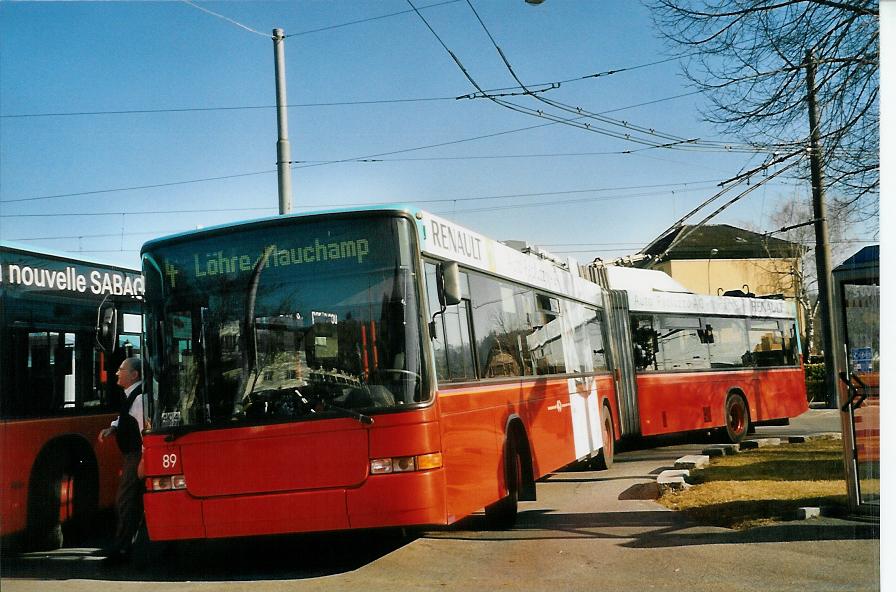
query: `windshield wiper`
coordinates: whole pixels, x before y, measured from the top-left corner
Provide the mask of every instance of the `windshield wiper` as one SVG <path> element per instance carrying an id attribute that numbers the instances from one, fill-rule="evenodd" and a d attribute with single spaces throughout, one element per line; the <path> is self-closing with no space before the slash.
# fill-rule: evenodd
<path id="1" fill-rule="evenodd" d="M 243 321 L 241 329 L 241 364 L 242 368 L 239 385 L 235 393 L 233 403 L 234 414 L 240 410 L 246 397 L 253 391 L 261 370 L 258 367 L 255 328 L 255 309 L 260 276 L 272 252 L 272 248 L 267 248 L 259 258 L 255 265 L 249 280 Z"/>
<path id="2" fill-rule="evenodd" d="M 327 402 L 325 402 L 325 411 L 332 410 L 339 412 L 346 416 L 357 420 L 364 425 L 372 425 L 374 421 L 373 417 L 353 410 L 337 406 Z"/>

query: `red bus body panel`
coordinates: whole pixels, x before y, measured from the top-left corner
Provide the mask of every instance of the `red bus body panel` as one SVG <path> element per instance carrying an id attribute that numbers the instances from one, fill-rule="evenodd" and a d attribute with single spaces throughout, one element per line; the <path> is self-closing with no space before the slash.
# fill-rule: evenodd
<path id="1" fill-rule="evenodd" d="M 572 416 L 568 378 L 560 378 L 451 387 L 440 392 L 434 405 L 424 409 L 375 416 L 374 425 L 366 426 L 350 418 L 195 432 L 165 442 L 165 435 L 146 435 L 145 467 L 147 476 L 184 474 L 187 490 L 148 492 L 144 498 L 149 533 L 152 540 L 207 538 L 397 526 L 449 524 L 502 498 L 504 490 L 503 448 L 508 419 L 514 414 L 523 420 L 530 444 L 536 479 L 577 459 L 571 434 Z M 441 451 L 444 466 L 432 470 L 376 475 L 369 475 L 369 459 L 422 455 Z M 595 377 L 597 392 L 601 398 L 615 399 L 611 375 Z"/>
<path id="2" fill-rule="evenodd" d="M 803 368 L 789 368 L 735 371 L 668 373 L 644 373 L 637 376 L 638 398 L 642 435 L 647 436 L 721 427 L 725 424 L 725 403 L 728 392 L 741 391 L 746 397 L 752 422 L 795 417 L 808 410 Z"/>
<path id="3" fill-rule="evenodd" d="M 187 490 L 148 492 L 144 497 L 149 533 L 153 540 L 224 537 L 332 530 L 390 525 L 445 524 L 444 478 L 442 469 L 369 476 L 369 459 L 424 454 L 440 451 L 440 436 L 433 408 L 377 416 L 370 427 L 352 419 L 336 419 L 196 432 L 166 442 L 164 436 L 146 435 L 144 468 L 148 476 L 185 474 Z"/>
<path id="4" fill-rule="evenodd" d="M 219 430 L 191 435 L 178 440 L 184 470 L 188 476 L 188 491 L 193 495 L 201 498 L 351 486 L 359 484 L 366 476 L 368 462 L 368 442 L 366 430 L 358 421 L 351 419 L 327 420 Z"/>
<path id="5" fill-rule="evenodd" d="M 0 420 L 0 537 L 23 531 L 27 524 L 29 482 L 36 460 L 49 443 L 60 443 L 65 448 L 76 445 L 81 449 L 91 449 L 98 468 L 99 508 L 109 508 L 114 504 L 116 489 L 121 470 L 121 456 L 116 446 L 114 438 L 106 439 L 102 445 L 95 441 L 99 432 L 110 425 L 115 415 L 99 415 L 21 420 Z"/>
<path id="6" fill-rule="evenodd" d="M 503 451 L 508 419 L 514 414 L 523 420 L 531 450 L 534 475 L 536 479 L 577 460 L 573 437 L 569 385 L 567 378 L 555 378 L 447 388 L 439 392 L 444 459 L 447 483 L 448 521 L 453 522 L 501 498 L 505 490 Z M 596 376 L 598 398 L 615 400 L 612 376 Z"/>

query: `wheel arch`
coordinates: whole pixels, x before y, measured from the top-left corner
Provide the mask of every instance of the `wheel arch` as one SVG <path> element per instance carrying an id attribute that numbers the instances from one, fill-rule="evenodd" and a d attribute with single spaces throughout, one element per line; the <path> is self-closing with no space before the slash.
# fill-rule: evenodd
<path id="1" fill-rule="evenodd" d="M 739 443 L 750 433 L 752 422 L 751 408 L 749 399 L 744 390 L 738 387 L 732 387 L 727 392 L 723 403 L 722 412 L 723 423 L 722 430 L 727 436 L 727 441 L 734 443 Z M 735 431 L 733 426 L 729 424 L 729 402 L 734 398 L 739 398 L 743 403 L 743 417 L 740 419 L 742 423 L 742 428 Z"/>
<path id="2" fill-rule="evenodd" d="M 520 486 L 519 497 L 520 501 L 536 501 L 536 491 L 534 475 L 534 459 L 525 425 L 521 417 L 516 414 L 510 414 L 505 422 L 503 452 L 503 456 L 506 462 L 508 447 L 511 441 L 516 446 L 521 458 L 522 466 L 522 482 Z"/>
<path id="3" fill-rule="evenodd" d="M 723 418 L 724 416 L 724 410 L 728 400 L 732 396 L 738 396 L 742 398 L 745 404 L 748 414 L 751 408 L 750 403 L 750 399 L 745 389 L 744 389 L 739 386 L 730 386 L 727 391 L 725 397 L 723 401 Z"/>
<path id="4" fill-rule="evenodd" d="M 41 491 L 39 480 L 46 476 L 46 472 L 56 467 L 62 470 L 71 470 L 83 486 L 76 501 L 81 512 L 94 510 L 98 503 L 99 481 L 99 466 L 97 457 L 91 445 L 86 438 L 78 434 L 65 434 L 52 439 L 45 444 L 35 458 L 29 474 L 28 505 L 26 510 L 29 524 L 36 519 L 35 512 L 39 509 L 36 497 Z"/>

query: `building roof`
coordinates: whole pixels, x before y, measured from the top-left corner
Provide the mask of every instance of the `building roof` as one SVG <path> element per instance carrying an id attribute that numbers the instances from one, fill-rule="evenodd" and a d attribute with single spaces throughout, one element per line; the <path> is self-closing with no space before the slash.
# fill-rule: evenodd
<path id="1" fill-rule="evenodd" d="M 879 245 L 871 245 L 863 248 L 845 261 L 833 270 L 834 277 L 839 281 L 856 282 L 861 283 L 862 279 L 870 283 L 875 283 L 879 281 L 880 269 L 880 249 Z"/>
<path id="2" fill-rule="evenodd" d="M 662 259 L 667 260 L 689 260 L 714 258 L 719 259 L 793 258 L 804 253 L 807 249 L 799 244 L 725 224 L 718 225 L 684 225 L 674 229 L 662 237 L 655 240 L 640 252 L 655 257 L 661 256 L 680 235 L 685 236 Z M 712 255 L 712 249 L 717 249 L 716 253 Z"/>
<path id="3" fill-rule="evenodd" d="M 880 249 L 880 245 L 870 245 L 863 248 L 846 260 L 834 270 L 834 271 L 864 266 L 870 266 L 879 265 Z"/>

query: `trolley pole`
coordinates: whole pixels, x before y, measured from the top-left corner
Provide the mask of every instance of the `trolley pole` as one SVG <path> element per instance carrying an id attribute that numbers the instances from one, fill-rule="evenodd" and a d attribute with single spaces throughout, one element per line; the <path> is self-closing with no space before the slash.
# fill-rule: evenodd
<path id="1" fill-rule="evenodd" d="M 831 271 L 831 259 L 825 198 L 820 135 L 816 98 L 815 73 L 815 61 L 810 49 L 806 54 L 807 97 L 810 131 L 810 162 L 816 242 L 816 267 L 818 278 L 818 287 L 819 309 L 825 358 L 825 382 L 828 404 L 832 407 L 839 406 L 837 375 L 837 367 L 838 353 L 835 349 L 834 327 L 832 306 Z"/>
<path id="2" fill-rule="evenodd" d="M 291 154 L 288 136 L 287 107 L 284 50 L 284 41 L 285 37 L 283 29 L 273 29 L 273 38 L 274 47 L 278 130 L 277 151 L 278 186 L 279 202 L 279 211 L 280 215 L 290 213 L 292 209 Z"/>

